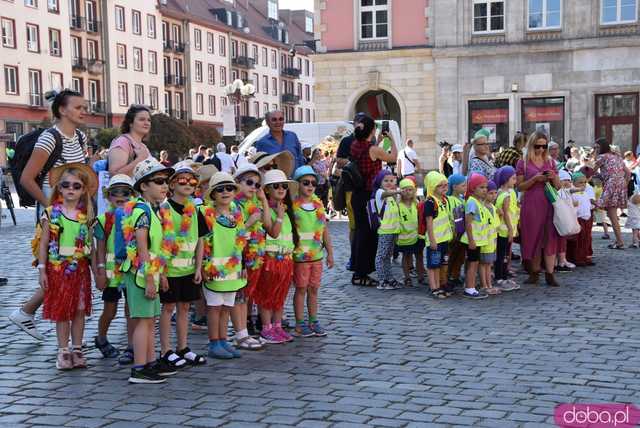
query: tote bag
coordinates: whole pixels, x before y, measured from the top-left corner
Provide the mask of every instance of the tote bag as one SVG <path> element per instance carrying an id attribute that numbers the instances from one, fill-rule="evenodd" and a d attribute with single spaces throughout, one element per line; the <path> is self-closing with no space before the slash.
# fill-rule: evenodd
<path id="1" fill-rule="evenodd" d="M 566 237 L 580 233 L 581 228 L 578 222 L 576 209 L 573 205 L 570 194 L 568 198 L 559 195 L 552 204 L 554 212 L 553 217 L 553 222 L 558 234 L 562 237 Z M 547 186 L 551 187 L 547 182 Z M 553 189 L 557 194 L 557 190 Z"/>

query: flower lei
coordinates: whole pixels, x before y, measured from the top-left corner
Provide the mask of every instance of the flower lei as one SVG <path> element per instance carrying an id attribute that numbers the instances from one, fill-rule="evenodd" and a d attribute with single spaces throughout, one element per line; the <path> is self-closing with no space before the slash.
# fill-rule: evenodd
<path id="1" fill-rule="evenodd" d="M 182 244 L 187 240 L 188 234 L 192 224 L 193 216 L 196 210 L 195 201 L 190 197 L 187 199 L 183 208 L 183 213 L 181 218 L 180 226 L 177 237 L 176 234 L 170 204 L 166 202 L 162 204 L 159 210 L 159 215 L 162 225 L 163 233 L 162 250 L 165 256 L 176 256 Z"/>
<path id="2" fill-rule="evenodd" d="M 203 268 L 205 279 L 209 281 L 228 276 L 238 265 L 242 263 L 242 253 L 247 243 L 247 238 L 243 220 L 242 212 L 238 205 L 231 206 L 231 213 L 237 229 L 233 252 L 230 256 L 228 261 L 223 265 L 215 265 L 212 260 L 214 250 L 211 237 L 204 240 L 204 259 Z M 209 206 L 204 208 L 204 217 L 209 230 L 213 232 L 217 219 L 219 215 L 216 211 L 215 207 Z"/>
<path id="3" fill-rule="evenodd" d="M 137 200 L 131 200 L 125 204 L 124 209 L 125 218 L 123 220 L 123 232 L 127 255 L 127 259 L 131 262 L 131 266 L 135 269 L 141 272 L 142 276 L 154 275 L 165 271 L 167 263 L 166 258 L 162 252 L 154 257 L 149 261 L 141 262 L 138 254 L 135 236 L 135 227 L 133 215 L 133 211 L 138 203 L 144 203 Z"/>
<path id="4" fill-rule="evenodd" d="M 110 233 L 114 233 L 113 227 L 115 226 L 115 217 L 116 219 L 115 211 L 116 207 L 110 203 L 105 214 L 105 222 L 104 231 L 106 235 L 108 230 Z M 118 285 L 122 285 L 122 273 L 120 269 L 122 264 L 117 261 L 118 260 L 114 260 L 114 266 L 113 279 Z"/>
<path id="5" fill-rule="evenodd" d="M 321 200 L 314 194 L 311 199 L 316 216 L 316 221 L 314 227 L 313 242 L 316 247 L 323 248 L 323 234 L 325 223 L 325 213 L 324 206 Z M 300 196 L 293 201 L 294 220 L 299 224 L 300 220 L 300 211 L 304 202 Z M 318 251 L 313 248 L 311 248 L 309 252 L 303 254 L 303 261 L 312 261 L 318 259 Z"/>
<path id="6" fill-rule="evenodd" d="M 57 199 L 51 208 L 50 217 L 48 255 L 48 260 L 55 271 L 59 272 L 64 266 L 64 273 L 68 275 L 76 271 L 78 267 L 78 260 L 86 257 L 85 252 L 85 248 L 88 243 L 88 238 L 89 232 L 87 222 L 86 208 L 80 204 L 78 207 L 79 211 L 76 219 L 80 224 L 80 229 L 78 234 L 75 238 L 75 247 L 73 255 L 69 257 L 62 257 L 59 252 L 60 228 L 61 219 L 63 212 L 62 199 Z"/>
<path id="7" fill-rule="evenodd" d="M 250 269 L 255 270 L 259 269 L 262 265 L 265 252 L 266 234 L 262 226 L 262 222 L 257 220 L 254 224 L 247 228 L 248 238 L 247 244 L 245 248 L 244 255 L 245 266 Z M 249 217 L 255 214 L 262 213 L 256 202 L 256 198 L 249 199 L 244 193 L 239 193 L 236 197 L 236 202 L 246 208 L 248 216 Z"/>

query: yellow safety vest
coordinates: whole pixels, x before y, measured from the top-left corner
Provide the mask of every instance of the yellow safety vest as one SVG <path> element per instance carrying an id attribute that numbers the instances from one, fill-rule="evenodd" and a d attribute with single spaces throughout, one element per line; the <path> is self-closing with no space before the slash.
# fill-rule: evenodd
<path id="1" fill-rule="evenodd" d="M 512 227 L 513 229 L 513 237 L 517 236 L 518 232 L 518 226 L 520 215 L 520 209 L 517 198 L 516 192 L 512 189 L 507 192 L 501 192 L 498 197 L 496 203 L 496 207 L 501 214 L 504 201 L 508 195 L 509 199 L 509 205 L 508 209 Z M 500 225 L 498 229 L 498 236 L 505 238 L 508 238 L 508 227 L 501 217 Z"/>
<path id="2" fill-rule="evenodd" d="M 474 202 L 478 208 L 480 220 L 477 220 L 475 215 L 471 225 L 475 243 L 477 247 L 481 247 L 487 245 L 489 220 L 490 212 L 485 208 L 483 204 L 471 195 L 467 200 L 466 205 L 467 206 L 472 202 Z M 469 243 L 466 230 L 459 241 L 467 245 Z M 464 212 L 468 212 L 466 208 Z"/>
<path id="3" fill-rule="evenodd" d="M 393 197 L 387 197 L 385 200 L 386 204 L 383 217 L 380 221 L 380 225 L 378 229 L 378 235 L 391 234 L 400 234 L 400 225 L 399 210 L 398 205 L 396 201 Z"/>
<path id="4" fill-rule="evenodd" d="M 500 219 L 496 208 L 491 204 L 485 207 L 489 213 L 489 223 L 487 229 L 487 244 L 481 247 L 481 253 L 490 254 L 496 252 L 497 242 L 498 230 L 500 223 Z"/>
<path id="5" fill-rule="evenodd" d="M 417 204 L 414 200 L 409 208 L 402 201 L 398 205 L 399 209 L 400 227 L 400 232 L 398 238 L 397 245 L 402 246 L 407 246 L 414 245 L 418 239 L 418 215 Z"/>
<path id="6" fill-rule="evenodd" d="M 451 216 L 449 211 L 448 204 L 445 207 L 443 203 L 439 203 L 437 215 L 433 220 L 433 233 L 437 244 L 448 242 L 453 238 Z M 426 245 L 430 245 L 430 241 L 428 233 L 425 233 L 425 241 Z"/>

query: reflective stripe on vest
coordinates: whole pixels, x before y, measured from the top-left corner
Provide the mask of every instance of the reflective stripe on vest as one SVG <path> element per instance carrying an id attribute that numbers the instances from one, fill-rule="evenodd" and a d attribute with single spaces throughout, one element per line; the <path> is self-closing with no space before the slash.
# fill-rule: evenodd
<path id="1" fill-rule="evenodd" d="M 385 199 L 386 205 L 383 218 L 380 221 L 380 225 L 378 230 L 378 234 L 396 234 L 400 233 L 400 222 L 398 205 L 393 197 L 389 197 Z"/>
<path id="2" fill-rule="evenodd" d="M 400 226 L 400 232 L 398 238 L 397 245 L 402 246 L 407 246 L 415 244 L 418 239 L 418 214 L 417 205 L 415 202 L 408 208 L 403 202 L 398 203 Z"/>
<path id="3" fill-rule="evenodd" d="M 277 238 L 273 238 L 267 233 L 266 240 L 265 251 L 272 253 L 283 254 L 292 254 L 294 247 L 291 222 L 288 215 L 284 215 L 279 236 Z M 276 212 L 270 208 L 272 222 L 276 223 Z"/>
<path id="4" fill-rule="evenodd" d="M 76 247 L 76 238 L 80 233 L 81 224 L 79 222 L 69 219 L 61 214 L 58 220 L 61 230 L 58 243 L 59 249 L 59 255 L 62 257 L 73 257 Z M 84 247 L 84 255 L 87 256 L 90 254 L 90 241 L 86 240 Z"/>
<path id="5" fill-rule="evenodd" d="M 190 275 L 195 272 L 195 251 L 198 239 L 198 222 L 197 211 L 195 211 L 192 217 L 190 226 L 186 237 L 175 237 L 180 246 L 175 257 L 170 257 L 168 262 L 167 277 L 180 277 Z M 170 210 L 174 231 L 177 236 L 180 230 L 182 219 L 182 214 L 179 214 L 168 201 L 166 204 Z"/>
<path id="6" fill-rule="evenodd" d="M 483 204 L 472 196 L 467 200 L 467 204 L 472 201 L 475 202 L 476 206 L 478 207 L 480 219 L 479 221 L 474 218 L 471 225 L 474 239 L 476 247 L 481 247 L 487 244 L 489 216 L 490 214 Z M 462 236 L 460 241 L 465 244 L 469 244 L 466 231 Z"/>
<path id="7" fill-rule="evenodd" d="M 448 209 L 443 209 L 446 207 L 439 206 L 437 216 L 433 220 L 432 224 L 434 236 L 437 244 L 443 243 L 451 241 L 453 237 L 451 222 L 451 218 Z M 429 245 L 430 241 L 427 233 L 425 236 L 426 243 Z"/>
<path id="8" fill-rule="evenodd" d="M 318 218 L 318 214 L 315 209 L 306 210 L 301 206 L 294 210 L 294 217 L 299 237 L 299 241 L 293 252 L 293 260 L 296 262 L 311 262 L 323 259 L 323 247 L 322 234 L 324 230 L 324 224 L 319 225 Z M 320 234 L 320 241 L 313 240 L 316 234 Z"/>

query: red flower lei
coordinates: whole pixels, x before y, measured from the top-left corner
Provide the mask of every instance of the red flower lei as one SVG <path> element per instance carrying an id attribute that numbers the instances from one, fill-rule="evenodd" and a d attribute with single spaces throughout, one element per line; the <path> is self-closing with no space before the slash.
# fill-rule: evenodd
<path id="1" fill-rule="evenodd" d="M 324 206 L 321 200 L 314 194 L 311 198 L 311 202 L 313 205 L 314 210 L 316 214 L 316 221 L 313 232 L 313 240 L 317 247 L 323 248 L 323 233 L 325 225 L 325 218 L 326 220 Z M 299 224 L 300 218 L 299 213 L 304 203 L 300 196 L 293 201 L 294 220 Z M 303 255 L 303 261 L 312 261 L 318 259 L 318 252 L 312 249 Z"/>
<path id="2" fill-rule="evenodd" d="M 242 253 L 247 243 L 246 230 L 245 231 L 242 212 L 238 205 L 231 205 L 231 213 L 237 228 L 236 236 L 233 253 L 229 256 L 229 261 L 223 265 L 216 265 L 212 262 L 214 250 L 211 237 L 208 239 L 204 239 L 204 257 L 203 268 L 205 280 L 210 281 L 228 276 L 238 265 L 242 263 Z M 218 216 L 215 207 L 209 206 L 204 207 L 204 217 L 209 230 L 213 232 Z"/>

